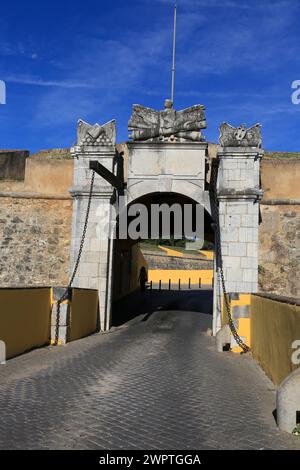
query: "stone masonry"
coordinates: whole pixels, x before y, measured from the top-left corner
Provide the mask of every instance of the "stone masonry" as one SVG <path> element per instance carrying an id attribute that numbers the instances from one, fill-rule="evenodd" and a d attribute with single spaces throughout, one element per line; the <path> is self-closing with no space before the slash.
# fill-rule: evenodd
<path id="1" fill-rule="evenodd" d="M 199 269 L 208 270 L 213 269 L 213 261 L 211 260 L 204 259 L 200 256 L 184 254 L 183 257 L 172 256 L 154 251 L 142 249 L 143 256 L 147 262 L 149 269 L 158 269 L 162 270 L 166 269 L 181 270 L 201 270 Z"/>
<path id="2" fill-rule="evenodd" d="M 28 152 L 16 152 L 0 151 L 0 166 L 2 170 L 0 181 L 0 232 L 1 238 L 0 281 L 1 287 L 48 285 L 67 285 L 69 276 L 72 208 L 72 201 L 68 190 L 72 185 L 73 167 L 76 160 L 71 160 L 69 149 L 50 149 L 28 157 Z M 259 290 L 271 292 L 292 297 L 300 297 L 299 262 L 300 194 L 298 180 L 300 165 L 299 155 L 286 153 L 272 154 L 266 153 L 260 164 L 261 179 L 264 196 L 260 206 L 261 218 L 259 228 Z M 217 145 L 208 144 L 208 162 L 216 157 Z M 127 177 L 128 160 L 126 156 L 128 148 L 125 142 L 120 148 L 124 153 L 125 181 Z M 242 223 L 251 223 L 251 214 L 242 215 Z M 226 179 L 231 175 L 230 165 L 225 168 Z M 210 180 L 209 169 L 205 177 L 208 185 Z M 231 173 L 235 178 L 244 174 L 243 170 L 239 175 Z M 26 170 L 24 175 L 24 157 L 26 161 Z M 254 262 L 244 260 L 242 265 Z M 236 259 L 228 262 L 238 263 Z M 256 210 L 256 203 L 251 207 Z M 17 155 L 21 160 L 17 162 Z"/>
<path id="3" fill-rule="evenodd" d="M 300 204 L 296 205 L 261 205 L 261 212 L 262 222 L 260 226 L 259 233 L 260 248 L 259 253 L 259 287 L 261 291 L 272 292 L 285 296 L 300 298 L 300 272 L 299 268 L 300 260 Z"/>
<path id="4" fill-rule="evenodd" d="M 263 154 L 261 150 L 253 147 L 220 147 L 218 154 L 220 161 L 218 180 L 218 192 L 223 266 L 227 292 L 248 293 L 258 292 L 258 245 L 259 201 L 262 195 L 259 179 L 259 162 Z"/>
<path id="5" fill-rule="evenodd" d="M 51 285 L 56 284 L 67 285 L 69 274 L 70 244 L 71 228 L 72 200 L 31 199 L 8 197 L 1 197 L 0 229 L 1 245 L 0 270 L 0 287 Z"/>
<path id="6" fill-rule="evenodd" d="M 109 328 L 110 322 L 111 288 L 112 272 L 112 256 L 113 244 L 111 237 L 113 228 L 112 224 L 111 201 L 113 194 L 113 187 L 101 177 L 95 174 L 95 178 L 88 225 L 79 268 L 73 284 L 74 287 L 98 289 L 99 295 L 100 326 L 102 330 Z M 79 251 L 87 209 L 92 173 L 89 166 L 91 161 L 97 161 L 107 168 L 112 173 L 114 169 L 115 145 L 115 120 L 102 126 L 96 124 L 92 126 L 80 120 L 78 126 L 77 145 L 70 150 L 74 160 L 74 176 L 73 185 L 70 191 L 73 198 L 73 213 L 71 259 L 71 271 L 72 273 Z"/>

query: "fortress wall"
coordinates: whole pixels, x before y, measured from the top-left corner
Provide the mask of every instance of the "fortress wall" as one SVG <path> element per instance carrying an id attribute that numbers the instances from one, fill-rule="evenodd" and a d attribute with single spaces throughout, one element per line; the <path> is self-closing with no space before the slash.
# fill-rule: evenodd
<path id="1" fill-rule="evenodd" d="M 20 170 L 16 171 L 10 170 L 8 178 L 8 167 L 6 163 L 6 176 L 0 180 L 0 245 L 1 249 L 0 266 L 0 286 L 5 287 L 66 285 L 69 277 L 69 268 L 71 233 L 72 209 L 72 200 L 67 190 L 72 185 L 73 163 L 68 152 L 63 150 L 54 150 L 40 153 L 26 159 L 25 171 L 20 179 Z M 18 169 L 21 165 L 17 161 L 18 154 L 14 152 L 14 158 Z M 0 162 L 3 155 L 0 151 Z M 23 154 L 19 156 L 23 158 Z"/>
<path id="2" fill-rule="evenodd" d="M 259 282 L 260 290 L 286 296 L 300 298 L 300 186 L 300 158 L 281 158 L 272 153 L 273 158 L 263 158 L 261 165 L 261 180 L 264 196 L 260 207 L 261 213 L 261 221 L 259 233 L 260 244 L 259 249 Z"/>
<path id="3" fill-rule="evenodd" d="M 55 149 L 40 152 L 29 157 L 27 151 L 0 151 L 0 243 L 1 247 L 0 268 L 0 286 L 5 287 L 13 286 L 66 285 L 68 280 L 72 209 L 72 200 L 68 191 L 72 184 L 73 172 L 73 162 L 67 149 Z M 283 158 L 279 155 L 267 153 L 261 164 L 261 179 L 262 187 L 265 192 L 261 207 L 259 278 L 260 290 L 293 297 L 300 297 L 300 282 L 299 278 L 300 250 L 299 232 L 300 228 L 300 205 L 295 203 L 300 200 L 300 158 Z M 126 147 L 123 143 L 119 150 L 124 151 Z"/>

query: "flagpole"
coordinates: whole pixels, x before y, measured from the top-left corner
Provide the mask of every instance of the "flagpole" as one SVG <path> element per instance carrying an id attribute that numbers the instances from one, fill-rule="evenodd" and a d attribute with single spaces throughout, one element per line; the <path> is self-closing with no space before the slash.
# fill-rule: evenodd
<path id="1" fill-rule="evenodd" d="M 176 36 L 177 16 L 177 6 L 175 3 L 174 8 L 174 20 L 173 39 L 173 47 L 172 66 L 172 75 L 171 94 L 171 98 L 172 104 L 174 101 L 174 94 L 175 74 L 175 63 L 176 43 Z"/>

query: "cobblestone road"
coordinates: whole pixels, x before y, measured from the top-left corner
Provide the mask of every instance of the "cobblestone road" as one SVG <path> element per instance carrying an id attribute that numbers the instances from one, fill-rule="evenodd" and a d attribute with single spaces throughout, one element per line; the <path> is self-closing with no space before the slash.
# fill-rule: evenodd
<path id="1" fill-rule="evenodd" d="M 0 447 L 6 449 L 228 449 L 287 449 L 300 448 L 300 440 L 277 430 L 272 414 L 275 398 L 274 388 L 250 357 L 215 352 L 213 338 L 206 336 L 205 332 L 211 321 L 210 315 L 193 312 L 171 311 L 159 311 L 149 315 L 142 315 L 134 319 L 133 324 L 121 327 L 107 334 L 98 334 L 60 348 L 44 348 L 11 360 L 6 365 L 0 367 Z"/>

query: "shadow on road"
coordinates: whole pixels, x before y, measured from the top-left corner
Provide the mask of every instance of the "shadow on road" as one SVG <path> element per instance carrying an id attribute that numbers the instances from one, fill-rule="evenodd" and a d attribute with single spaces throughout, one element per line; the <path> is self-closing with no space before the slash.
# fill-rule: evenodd
<path id="1" fill-rule="evenodd" d="M 186 311 L 203 313 L 212 315 L 213 311 L 213 291 L 210 289 L 206 290 L 189 290 L 179 291 L 155 290 L 143 292 L 137 290 L 120 299 L 113 304 L 112 311 L 112 325 L 117 326 L 121 325 L 141 315 L 145 314 L 141 321 L 146 321 L 152 313 L 158 310 Z"/>

